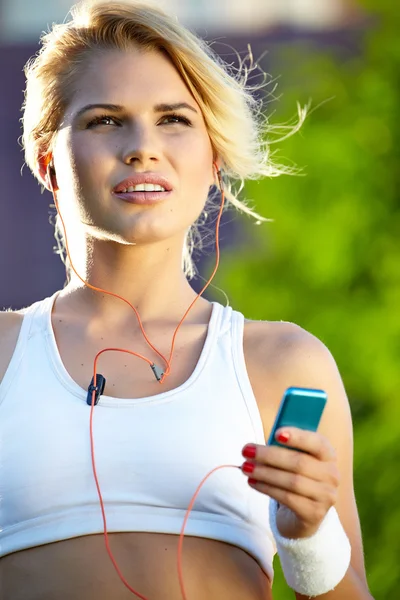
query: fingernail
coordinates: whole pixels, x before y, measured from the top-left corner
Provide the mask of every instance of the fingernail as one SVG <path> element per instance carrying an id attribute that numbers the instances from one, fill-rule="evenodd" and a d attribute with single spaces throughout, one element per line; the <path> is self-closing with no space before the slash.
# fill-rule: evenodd
<path id="1" fill-rule="evenodd" d="M 288 442 L 290 435 L 289 437 L 289 433 L 285 432 L 280 432 L 276 437 L 276 438 L 279 442 L 284 443 Z"/>
<path id="2" fill-rule="evenodd" d="M 249 444 L 245 446 L 242 451 L 242 455 L 246 458 L 255 458 L 256 454 L 256 446 L 251 444 Z"/>
<path id="3" fill-rule="evenodd" d="M 257 483 L 257 480 L 256 479 L 248 478 L 248 483 L 253 485 Z"/>
<path id="4" fill-rule="evenodd" d="M 242 466 L 242 471 L 246 473 L 253 473 L 255 466 L 255 465 L 246 461 Z"/>

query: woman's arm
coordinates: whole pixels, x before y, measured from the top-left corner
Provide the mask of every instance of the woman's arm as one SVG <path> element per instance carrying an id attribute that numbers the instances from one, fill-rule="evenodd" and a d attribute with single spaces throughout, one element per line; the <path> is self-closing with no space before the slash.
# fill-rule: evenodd
<path id="1" fill-rule="evenodd" d="M 361 532 L 353 485 L 353 430 L 350 408 L 342 380 L 335 361 L 330 352 L 320 340 L 296 325 L 286 323 L 282 325 L 282 337 L 275 346 L 274 367 L 275 389 L 285 389 L 291 386 L 326 390 L 328 401 L 317 433 L 293 430 L 289 445 L 306 448 L 309 443 L 316 445 L 314 457 L 310 459 L 309 455 L 296 453 L 298 460 L 292 460 L 291 465 L 273 464 L 276 457 L 276 447 L 271 455 L 271 448 L 258 446 L 255 461 L 261 466 L 250 477 L 259 481 L 253 488 L 274 498 L 295 512 L 299 508 L 298 526 L 310 531 L 305 537 L 312 535 L 332 505 L 334 505 L 351 545 L 351 562 L 346 574 L 333 591 L 315 597 L 322 600 L 371 600 L 365 572 Z M 307 473 L 311 473 L 316 464 L 318 468 L 316 479 L 322 502 L 310 502 L 305 491 Z M 285 475 L 277 487 L 277 479 L 271 468 L 285 470 Z M 289 456 L 290 450 L 281 449 L 280 459 Z M 309 597 L 295 592 L 297 600 L 308 600 Z M 310 488 L 315 489 L 316 482 L 309 477 Z M 267 353 L 271 352 L 270 341 L 266 341 Z M 270 406 L 265 408 L 265 414 L 270 413 Z"/>
<path id="2" fill-rule="evenodd" d="M 336 363 L 331 353 L 321 341 L 302 329 L 293 347 L 293 352 L 296 357 L 293 361 L 294 371 L 292 376 L 298 387 L 308 387 L 325 390 L 328 395 L 328 400 L 318 432 L 325 436 L 331 443 L 336 452 L 336 460 L 340 476 L 340 481 L 338 486 L 335 506 L 341 522 L 351 544 L 352 553 L 350 566 L 344 578 L 333 591 L 317 596 L 322 600 L 371 600 L 372 596 L 369 592 L 364 563 L 361 530 L 354 492 L 353 475 L 353 429 L 350 408 L 345 389 Z M 295 593 L 296 600 L 308 600 L 307 596 Z"/>

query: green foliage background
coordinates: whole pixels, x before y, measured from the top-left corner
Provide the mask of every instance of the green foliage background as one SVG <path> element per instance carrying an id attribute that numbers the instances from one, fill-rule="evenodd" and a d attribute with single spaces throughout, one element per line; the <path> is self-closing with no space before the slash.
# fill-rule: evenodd
<path id="1" fill-rule="evenodd" d="M 304 169 L 305 177 L 286 176 L 246 184 L 245 196 L 260 213 L 275 221 L 256 226 L 252 219 L 242 219 L 247 242 L 223 255 L 214 283 L 226 291 L 233 307 L 253 319 L 293 321 L 319 337 L 333 353 L 343 377 L 353 414 L 355 434 L 355 488 L 362 528 L 368 581 L 375 600 L 394 600 L 400 597 L 400 467 L 400 360 L 400 167 L 399 163 L 400 59 L 400 11 L 396 2 L 385 0 L 378 3 L 365 0 L 364 5 L 374 18 L 360 38 L 360 51 L 345 58 L 338 48 L 317 47 L 306 43 L 268 47 L 273 58 L 274 75 L 281 74 L 278 93 L 284 94 L 278 101 L 267 105 L 269 114 L 274 109 L 273 123 L 281 123 L 293 116 L 297 100 L 304 105 L 311 96 L 314 107 L 332 97 L 310 115 L 299 133 L 278 145 L 280 156 Z M 294 599 L 294 595 L 284 583 L 277 558 L 274 598 L 278 600 Z"/>

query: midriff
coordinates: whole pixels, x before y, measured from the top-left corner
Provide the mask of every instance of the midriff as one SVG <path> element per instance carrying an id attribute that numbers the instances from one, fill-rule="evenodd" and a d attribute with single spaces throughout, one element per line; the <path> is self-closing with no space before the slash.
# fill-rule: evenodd
<path id="1" fill-rule="evenodd" d="M 0 559 L 0 600 L 124 600 L 137 597 L 122 582 L 107 552 L 104 534 L 96 534 L 61 541 L 16 552 Z M 185 589 L 188 600 L 272 600 L 270 581 L 255 559 L 242 549 L 223 542 L 201 538 L 185 536 L 183 544 L 182 564 Z M 178 535 L 151 533 L 109 533 L 108 537 L 112 553 L 124 578 L 131 587 L 148 600 L 182 600 L 178 577 L 177 560 Z"/>

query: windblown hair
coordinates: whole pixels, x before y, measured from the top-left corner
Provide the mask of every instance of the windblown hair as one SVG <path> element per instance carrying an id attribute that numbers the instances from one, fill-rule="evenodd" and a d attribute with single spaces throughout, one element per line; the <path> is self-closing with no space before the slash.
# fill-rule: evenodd
<path id="1" fill-rule="evenodd" d="M 294 172 L 293 168 L 272 163 L 268 133 L 278 130 L 290 135 L 299 129 L 306 115 L 306 108 L 298 107 L 298 123 L 271 127 L 262 111 L 262 101 L 256 99 L 254 93 L 266 84 L 248 85 L 249 74 L 259 66 L 253 64 L 251 56 L 249 67 L 242 61 L 237 69 L 224 63 L 206 42 L 181 25 L 174 16 L 145 1 L 125 0 L 114 2 L 84 0 L 73 7 L 70 12 L 72 20 L 61 24 L 53 24 L 52 29 L 41 36 L 41 47 L 37 54 L 29 59 L 24 68 L 27 81 L 23 106 L 23 125 L 22 144 L 25 154 L 25 162 L 40 183 L 38 159 L 51 153 L 56 134 L 73 96 L 76 81 L 83 66 L 93 53 L 110 49 L 128 51 L 134 47 L 164 53 L 172 62 L 201 109 L 215 155 L 221 161 L 225 176 L 225 188 L 226 206 L 232 205 L 261 222 L 268 220 L 252 211 L 243 200 L 238 199 L 245 180 Z M 205 214 L 187 231 L 182 260 L 182 268 L 189 279 L 195 276 L 196 272 L 192 257 L 193 250 L 203 246 L 198 226 Z M 68 259 L 64 256 L 65 242 L 60 220 L 57 214 L 55 226 L 58 251 L 66 265 L 68 278 L 71 273 Z"/>

